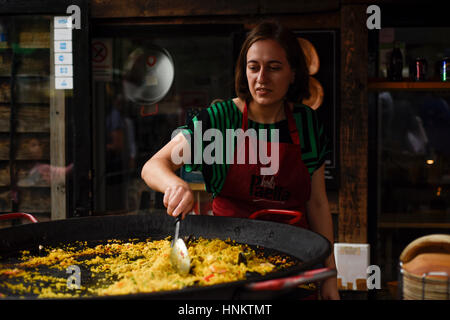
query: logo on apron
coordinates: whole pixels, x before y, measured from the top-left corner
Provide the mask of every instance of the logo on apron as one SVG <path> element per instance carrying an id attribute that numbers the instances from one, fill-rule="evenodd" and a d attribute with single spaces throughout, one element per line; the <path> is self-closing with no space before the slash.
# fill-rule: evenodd
<path id="1" fill-rule="evenodd" d="M 258 201 L 267 200 L 271 201 L 284 202 L 289 200 L 291 193 L 287 189 L 280 186 L 276 184 L 275 176 L 257 175 L 252 175 L 249 193 L 250 197 L 257 198 L 252 201 Z"/>

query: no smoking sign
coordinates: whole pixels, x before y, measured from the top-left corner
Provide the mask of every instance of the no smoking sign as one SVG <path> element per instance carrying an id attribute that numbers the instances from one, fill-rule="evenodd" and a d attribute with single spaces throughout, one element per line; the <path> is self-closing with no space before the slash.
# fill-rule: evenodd
<path id="1" fill-rule="evenodd" d="M 112 60 L 112 39 L 93 39 L 91 46 L 91 58 L 93 74 L 93 79 L 96 81 L 103 81 L 108 82 L 112 81 L 112 67 L 113 69 Z"/>
<path id="2" fill-rule="evenodd" d="M 92 61 L 98 63 L 105 61 L 108 55 L 108 50 L 105 44 L 102 42 L 97 41 L 97 42 L 92 43 Z"/>

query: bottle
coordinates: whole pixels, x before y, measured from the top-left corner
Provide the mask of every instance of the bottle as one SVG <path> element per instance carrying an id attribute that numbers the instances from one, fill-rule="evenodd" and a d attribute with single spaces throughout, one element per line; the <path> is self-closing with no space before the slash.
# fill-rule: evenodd
<path id="1" fill-rule="evenodd" d="M 450 81 L 450 58 L 448 57 L 444 57 L 440 62 L 440 80 L 444 82 Z"/>
<path id="2" fill-rule="evenodd" d="M 389 66 L 389 70 L 388 74 L 389 80 L 396 81 L 400 81 L 404 78 L 402 77 L 403 63 L 403 57 L 400 49 L 396 43 L 390 57 Z"/>
<path id="3" fill-rule="evenodd" d="M 421 81 L 426 80 L 427 76 L 427 60 L 421 57 L 417 57 L 415 60 L 413 65 L 411 69 L 412 69 L 412 77 L 414 81 Z"/>

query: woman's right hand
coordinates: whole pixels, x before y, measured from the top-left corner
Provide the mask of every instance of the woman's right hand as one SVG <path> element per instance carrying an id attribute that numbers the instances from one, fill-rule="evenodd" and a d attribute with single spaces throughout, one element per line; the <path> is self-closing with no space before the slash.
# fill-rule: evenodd
<path id="1" fill-rule="evenodd" d="M 182 219 L 192 210 L 194 203 L 194 196 L 192 191 L 188 185 L 180 184 L 167 187 L 164 193 L 163 201 L 164 205 L 167 209 L 168 214 L 175 217 L 182 213 Z"/>

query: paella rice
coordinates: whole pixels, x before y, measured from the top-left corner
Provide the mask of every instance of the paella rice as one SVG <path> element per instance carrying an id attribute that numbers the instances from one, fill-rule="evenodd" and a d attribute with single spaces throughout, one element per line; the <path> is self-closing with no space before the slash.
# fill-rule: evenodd
<path id="1" fill-rule="evenodd" d="M 39 254 L 33 255 L 28 251 L 22 251 L 19 263 L 12 265 L 0 262 L 0 292 L 26 296 L 34 295 L 40 298 L 119 295 L 181 289 L 190 286 L 205 286 L 245 279 L 250 272 L 264 275 L 278 268 L 288 267 L 294 263 L 278 255 L 265 256 L 246 245 L 227 240 L 199 238 L 188 243 L 188 251 L 191 258 L 191 269 L 188 275 L 180 275 L 170 264 L 170 237 L 162 240 L 147 239 L 143 241 L 129 239 L 128 241 L 110 240 L 105 244 L 90 246 L 85 242 L 78 242 L 64 246 L 43 248 Z M 72 265 L 81 266 L 81 287 L 75 290 L 68 290 L 66 268 Z M 239 256 L 245 255 L 245 262 Z M 55 276 L 59 272 L 60 277 Z"/>

